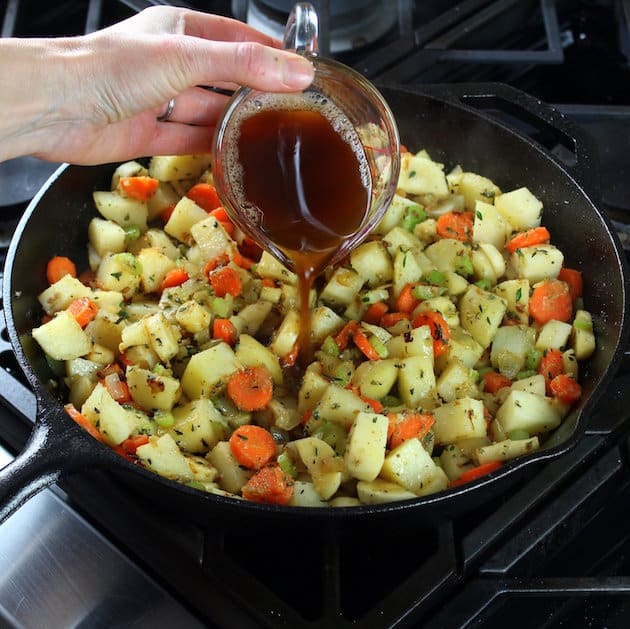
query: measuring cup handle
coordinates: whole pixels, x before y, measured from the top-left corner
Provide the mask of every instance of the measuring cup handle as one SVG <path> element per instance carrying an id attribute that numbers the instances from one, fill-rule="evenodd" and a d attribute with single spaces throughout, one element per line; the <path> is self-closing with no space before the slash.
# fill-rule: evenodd
<path id="1" fill-rule="evenodd" d="M 286 24 L 283 42 L 283 49 L 292 50 L 300 54 L 308 53 L 313 55 L 318 53 L 318 16 L 312 4 L 307 2 L 301 2 L 294 5 L 289 16 Z"/>

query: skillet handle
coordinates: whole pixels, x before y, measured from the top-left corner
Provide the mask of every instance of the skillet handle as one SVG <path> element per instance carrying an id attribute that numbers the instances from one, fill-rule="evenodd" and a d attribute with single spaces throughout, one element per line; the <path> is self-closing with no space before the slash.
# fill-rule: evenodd
<path id="1" fill-rule="evenodd" d="M 27 501 L 42 490 L 58 481 L 63 474 L 91 466 L 102 464 L 99 454 L 100 448 L 96 442 L 90 443 L 91 437 L 80 428 L 69 421 L 60 421 L 58 408 L 48 405 L 38 417 L 30 436 L 23 450 L 10 462 L 0 470 L 0 524 Z M 38 407 L 42 408 L 42 402 L 38 399 Z"/>
<path id="2" fill-rule="evenodd" d="M 518 89 L 503 83 L 452 83 L 431 85 L 431 94 L 453 103 L 466 106 L 496 121 L 503 122 L 508 126 L 531 139 L 553 156 L 576 182 L 580 186 L 585 189 L 589 196 L 599 201 L 602 197 L 598 163 L 598 150 L 594 139 L 579 125 L 568 118 L 556 108 Z"/>

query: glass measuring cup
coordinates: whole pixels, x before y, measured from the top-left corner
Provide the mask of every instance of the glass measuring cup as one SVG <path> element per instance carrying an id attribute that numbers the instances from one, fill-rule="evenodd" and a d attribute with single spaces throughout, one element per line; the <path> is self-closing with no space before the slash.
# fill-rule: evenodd
<path id="1" fill-rule="evenodd" d="M 276 95 L 247 88 L 240 88 L 230 100 L 217 126 L 213 146 L 213 175 L 218 194 L 229 216 L 244 233 L 252 238 L 290 269 L 296 271 L 296 256 L 286 244 L 281 245 L 268 234 L 264 211 L 252 205 L 243 192 L 243 173 L 239 166 L 238 139 L 243 121 L 264 109 L 283 107 L 277 104 L 291 102 L 291 107 L 299 107 L 302 101 L 307 109 L 321 105 L 327 107 L 331 104 L 341 113 L 360 144 L 370 178 L 367 207 L 357 227 L 350 233 L 345 233 L 336 247 L 318 258 L 311 271 L 318 272 L 326 265 L 336 263 L 347 255 L 378 223 L 388 206 L 396 190 L 400 166 L 400 143 L 395 119 L 385 100 L 374 86 L 356 71 L 338 62 L 317 56 L 318 16 L 310 3 L 298 3 L 293 8 L 286 25 L 284 47 L 307 57 L 314 64 L 315 76 L 312 85 L 301 93 Z M 344 186 L 344 181 L 334 181 L 335 173 L 331 173 L 331 185 Z"/>

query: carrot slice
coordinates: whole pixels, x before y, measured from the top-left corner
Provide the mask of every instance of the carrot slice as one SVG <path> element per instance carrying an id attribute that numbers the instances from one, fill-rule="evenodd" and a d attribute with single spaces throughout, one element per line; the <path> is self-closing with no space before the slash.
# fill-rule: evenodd
<path id="1" fill-rule="evenodd" d="M 498 372 L 490 370 L 484 373 L 482 377 L 484 386 L 483 387 L 483 391 L 493 394 L 497 392 L 501 389 L 512 385 L 512 380 L 506 376 Z"/>
<path id="2" fill-rule="evenodd" d="M 582 273 L 579 271 L 574 269 L 563 267 L 558 274 L 558 279 L 567 283 L 572 300 L 574 301 L 582 296 L 583 292 L 583 284 Z"/>
<path id="3" fill-rule="evenodd" d="M 380 359 L 380 355 L 376 350 L 370 343 L 367 336 L 360 330 L 358 329 L 353 332 L 353 340 L 357 348 L 363 353 L 365 357 L 372 361 Z"/>
<path id="4" fill-rule="evenodd" d="M 250 270 L 255 263 L 255 261 L 241 254 L 240 251 L 236 250 L 233 255 L 233 262 L 238 266 L 246 270 Z"/>
<path id="5" fill-rule="evenodd" d="M 99 441 L 104 443 L 105 441 L 103 434 L 92 424 L 89 421 L 73 404 L 69 403 L 64 405 L 64 409 L 70 417 L 74 421 L 93 437 Z"/>
<path id="6" fill-rule="evenodd" d="M 242 289 L 242 282 L 239 274 L 233 267 L 223 266 L 211 272 L 208 277 L 210 283 L 217 297 L 223 297 L 228 294 L 234 297 L 240 296 Z"/>
<path id="7" fill-rule="evenodd" d="M 171 269 L 165 276 L 162 282 L 161 287 L 162 291 L 168 288 L 179 286 L 189 279 L 188 273 L 183 268 L 177 267 L 178 268 Z"/>
<path id="8" fill-rule="evenodd" d="M 266 407 L 271 400 L 273 395 L 273 382 L 272 377 L 268 369 L 263 366 L 255 366 L 253 367 L 247 367 L 233 374 L 228 381 L 227 390 L 228 395 L 232 400 L 241 410 L 248 411 L 260 410 Z"/>
<path id="9" fill-rule="evenodd" d="M 348 346 L 356 330 L 358 330 L 358 323 L 354 320 L 352 320 L 347 322 L 341 330 L 337 334 L 334 339 L 340 351 L 344 351 Z"/>
<path id="10" fill-rule="evenodd" d="M 166 224 L 170 219 L 173 213 L 175 208 L 175 204 L 170 204 L 160 212 L 159 216 L 162 221 Z"/>
<path id="11" fill-rule="evenodd" d="M 439 217 L 436 224 L 437 234 L 442 238 L 456 239 L 462 241 L 469 241 L 472 239 L 473 227 L 473 217 L 472 212 L 447 212 Z"/>
<path id="12" fill-rule="evenodd" d="M 229 263 L 230 259 L 226 253 L 223 253 L 208 261 L 204 266 L 204 276 L 208 277 L 211 272 L 220 267 L 224 266 Z"/>
<path id="13" fill-rule="evenodd" d="M 299 346 L 297 342 L 293 346 L 291 350 L 280 360 L 282 368 L 291 367 L 296 364 L 299 353 Z"/>
<path id="14" fill-rule="evenodd" d="M 403 313 L 411 313 L 420 302 L 413 294 L 413 290 L 417 284 L 415 283 L 407 283 L 402 289 L 396 301 L 396 310 Z"/>
<path id="15" fill-rule="evenodd" d="M 567 322 L 570 320 L 573 312 L 573 301 L 570 293 L 568 284 L 560 280 L 554 279 L 548 279 L 538 284 L 533 290 L 529 300 L 529 312 L 534 321 L 540 325 L 543 325 L 552 319 Z"/>
<path id="16" fill-rule="evenodd" d="M 88 297 L 81 297 L 73 300 L 69 305 L 67 309 L 73 316 L 82 328 L 85 328 L 89 322 L 95 318 L 99 309 L 97 303 Z"/>
<path id="17" fill-rule="evenodd" d="M 270 432 L 259 426 L 252 424 L 244 424 L 236 429 L 232 434 L 229 440 L 230 449 L 239 464 L 249 469 L 260 469 L 269 463 L 274 457 L 276 453 L 276 444 Z"/>
<path id="18" fill-rule="evenodd" d="M 546 350 L 541 358 L 537 369 L 538 373 L 544 375 L 545 381 L 546 391 L 548 395 L 552 395 L 551 384 L 552 380 L 557 376 L 563 373 L 564 369 L 562 354 L 559 349 L 549 349 L 551 350 Z"/>
<path id="19" fill-rule="evenodd" d="M 76 266 L 72 260 L 64 256 L 54 256 L 48 261 L 47 266 L 46 273 L 49 284 L 54 284 L 68 274 L 73 277 L 77 277 L 77 271 Z"/>
<path id="20" fill-rule="evenodd" d="M 251 477 L 242 490 L 242 496 L 247 500 L 278 505 L 285 505 L 289 503 L 293 494 L 294 488 L 294 481 L 276 464 L 272 464 L 264 467 Z"/>
<path id="21" fill-rule="evenodd" d="M 159 185 L 159 181 L 153 177 L 145 176 L 124 176 L 119 178 L 119 188 L 125 195 L 136 200 L 146 202 L 154 195 Z"/>
<path id="22" fill-rule="evenodd" d="M 562 373 L 556 376 L 550 381 L 550 393 L 554 396 L 561 402 L 565 404 L 572 405 L 580 399 L 582 394 L 582 387 L 576 380 L 567 374 Z"/>
<path id="23" fill-rule="evenodd" d="M 222 205 L 215 187 L 208 183 L 200 182 L 195 184 L 187 191 L 186 196 L 207 212 L 209 212 Z"/>
<path id="24" fill-rule="evenodd" d="M 123 441 L 120 445 L 123 451 L 129 454 L 135 455 L 137 448 L 148 443 L 150 438 L 145 434 L 131 437 Z"/>
<path id="25" fill-rule="evenodd" d="M 236 342 L 238 334 L 237 330 L 233 323 L 228 319 L 220 318 L 215 318 L 213 322 L 213 338 L 221 340 L 231 346 L 234 346 Z"/>
<path id="26" fill-rule="evenodd" d="M 363 316 L 363 321 L 367 323 L 375 325 L 379 325 L 383 317 L 387 312 L 389 308 L 385 302 L 377 302 L 370 305 L 365 312 Z"/>
<path id="27" fill-rule="evenodd" d="M 413 438 L 418 438 L 420 439 L 426 435 L 434 424 L 434 418 L 431 413 L 408 412 L 401 416 L 393 413 L 388 415 L 389 424 L 388 429 L 388 444 L 390 449 L 394 449 L 406 440 Z"/>
<path id="28" fill-rule="evenodd" d="M 429 326 L 433 340 L 434 357 L 440 356 L 447 350 L 449 341 L 451 337 L 450 330 L 448 324 L 442 315 L 436 311 L 424 311 L 416 315 L 412 322 L 412 327 L 415 328 L 425 325 Z"/>
<path id="29" fill-rule="evenodd" d="M 513 253 L 518 249 L 541 244 L 548 243 L 550 239 L 550 234 L 546 227 L 542 226 L 538 226 L 517 234 L 514 236 L 506 243 L 505 248 L 508 252 Z"/>
<path id="30" fill-rule="evenodd" d="M 392 327 L 401 321 L 405 319 L 409 319 L 409 315 L 407 313 L 397 312 L 393 312 L 389 313 L 386 313 L 382 318 L 380 322 L 381 327 L 386 327 L 384 328 Z"/>
<path id="31" fill-rule="evenodd" d="M 503 463 L 499 461 L 487 462 L 489 463 L 482 464 L 464 472 L 458 479 L 453 480 L 450 484 L 452 487 L 464 484 L 480 478 L 502 467 Z"/>

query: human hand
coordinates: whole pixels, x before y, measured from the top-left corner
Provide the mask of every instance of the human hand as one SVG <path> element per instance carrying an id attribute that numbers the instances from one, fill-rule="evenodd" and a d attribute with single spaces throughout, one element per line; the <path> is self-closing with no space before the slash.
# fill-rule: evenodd
<path id="1" fill-rule="evenodd" d="M 0 160 L 27 154 L 51 161 L 91 164 L 121 161 L 145 155 L 207 153 L 210 149 L 215 123 L 228 97 L 196 86 L 210 85 L 231 89 L 241 85 L 272 91 L 294 91 L 304 89 L 312 80 L 312 66 L 306 59 L 280 49 L 280 43 L 238 21 L 180 8 L 162 6 L 149 8 L 122 22 L 85 36 L 54 39 L 0 39 L 0 81 L 6 116 L 0 122 Z M 168 121 L 159 121 L 168 101 L 176 96 L 175 105 Z"/>

